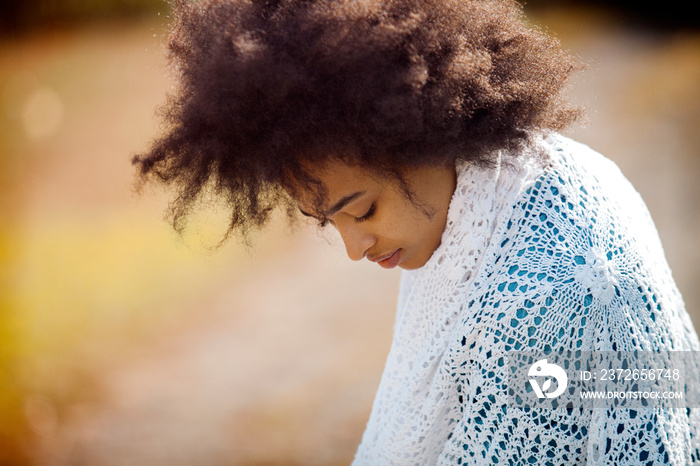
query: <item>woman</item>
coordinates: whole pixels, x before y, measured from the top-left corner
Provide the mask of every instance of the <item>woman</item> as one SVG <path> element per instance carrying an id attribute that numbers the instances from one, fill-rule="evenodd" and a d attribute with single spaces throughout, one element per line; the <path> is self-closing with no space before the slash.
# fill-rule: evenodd
<path id="1" fill-rule="evenodd" d="M 610 406 L 593 410 L 572 404 L 543 408 L 511 396 L 517 384 L 506 361 L 526 351 L 546 355 L 573 352 L 699 350 L 700 344 L 666 263 L 656 231 L 642 200 L 613 164 L 591 150 L 556 134 L 580 114 L 561 97 L 567 78 L 581 66 L 552 39 L 522 22 L 520 8 L 511 1 L 385 0 L 369 1 L 264 1 L 212 0 L 177 4 L 169 46 L 179 86 L 161 112 L 168 127 L 148 153 L 134 158 L 143 180 L 153 178 L 180 188 L 171 213 L 175 229 L 183 229 L 188 211 L 203 191 L 211 189 L 227 200 L 231 210 L 229 234 L 263 226 L 276 206 L 311 217 L 338 229 L 351 260 L 369 259 L 386 268 L 403 268 L 393 345 L 355 464 L 464 464 L 687 463 L 697 460 L 698 413 L 684 406 L 633 409 Z M 527 391 L 550 397 L 550 380 Z M 557 392 L 566 385 L 557 377 Z"/>

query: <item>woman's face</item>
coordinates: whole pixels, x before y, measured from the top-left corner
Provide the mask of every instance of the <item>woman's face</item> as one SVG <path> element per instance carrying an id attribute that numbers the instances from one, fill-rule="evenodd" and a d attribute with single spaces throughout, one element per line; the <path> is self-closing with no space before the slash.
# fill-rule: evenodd
<path id="1" fill-rule="evenodd" d="M 326 186 L 328 196 L 320 212 L 315 212 L 311 205 L 303 199 L 296 199 L 303 214 L 325 220 L 337 229 L 344 243 L 349 257 L 353 260 L 367 259 L 385 268 L 400 267 L 407 270 L 419 268 L 426 263 L 440 243 L 442 233 L 445 227 L 448 207 L 456 184 L 455 166 L 443 167 L 423 167 L 405 171 L 403 175 L 413 195 L 413 200 L 409 199 L 397 181 L 392 179 L 381 179 L 366 169 L 339 161 L 333 161 L 310 173 Z"/>

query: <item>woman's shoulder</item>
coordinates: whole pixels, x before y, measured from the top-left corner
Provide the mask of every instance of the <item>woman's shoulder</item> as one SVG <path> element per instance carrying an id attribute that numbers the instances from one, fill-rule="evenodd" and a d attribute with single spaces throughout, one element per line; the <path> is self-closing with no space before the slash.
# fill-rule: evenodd
<path id="1" fill-rule="evenodd" d="M 538 144 L 539 150 L 544 152 L 547 160 L 547 165 L 550 170 L 563 172 L 570 171 L 578 174 L 579 180 L 585 181 L 589 176 L 591 181 L 606 182 L 617 182 L 624 178 L 624 183 L 629 184 L 616 163 L 611 159 L 585 144 L 560 134 L 554 133 L 541 138 Z"/>
<path id="2" fill-rule="evenodd" d="M 633 217 L 641 219 L 647 224 L 651 221 L 647 208 L 640 194 L 622 172 L 614 161 L 585 144 L 559 134 L 552 134 L 540 139 L 537 144 L 537 151 L 545 161 L 542 171 L 532 187 L 524 192 L 526 197 L 536 191 L 543 196 L 554 191 L 557 199 L 563 202 L 569 214 L 577 214 L 583 218 L 591 220 L 601 214 L 601 210 L 606 211 L 608 216 Z"/>

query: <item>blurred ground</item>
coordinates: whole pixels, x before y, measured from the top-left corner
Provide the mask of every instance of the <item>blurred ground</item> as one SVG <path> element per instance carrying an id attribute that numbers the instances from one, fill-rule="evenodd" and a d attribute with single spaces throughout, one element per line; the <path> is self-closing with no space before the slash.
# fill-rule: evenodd
<path id="1" fill-rule="evenodd" d="M 7 288 L 0 299 L 0 362 L 8 361 L 0 392 L 0 444 L 14 438 L 39 465 L 161 465 L 348 464 L 360 439 L 390 342 L 398 274 L 369 264 L 349 262 L 338 245 L 306 230 L 288 235 L 280 224 L 258 238 L 253 252 L 231 244 L 210 255 L 198 243 L 215 237 L 217 222 L 204 219 L 197 230 L 180 243 L 160 219 L 167 198 L 156 192 L 136 200 L 130 191 L 129 155 L 144 148 L 154 132 L 153 111 L 168 88 L 161 57 L 162 17 L 151 20 L 43 33 L 0 42 L 0 152 L 2 282 Z M 696 326 L 700 325 L 700 250 L 695 232 L 700 228 L 700 133 L 700 34 L 643 30 L 591 10 L 548 10 L 532 16 L 593 66 L 574 85 L 575 100 L 590 106 L 588 127 L 569 133 L 617 162 L 647 202 L 657 225 L 675 276 Z M 4 463 L 21 465 L 21 449 Z"/>

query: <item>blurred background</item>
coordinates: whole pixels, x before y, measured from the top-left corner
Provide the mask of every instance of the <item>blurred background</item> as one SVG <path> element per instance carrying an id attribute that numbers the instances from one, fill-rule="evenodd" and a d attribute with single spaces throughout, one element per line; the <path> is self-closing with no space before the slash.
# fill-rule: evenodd
<path id="1" fill-rule="evenodd" d="M 399 272 L 347 260 L 337 240 L 305 227 L 292 232 L 279 220 L 256 238 L 253 250 L 232 242 L 213 252 L 223 226 L 215 203 L 203 206 L 187 235 L 178 238 L 162 219 L 169 194 L 154 190 L 134 196 L 129 158 L 146 147 L 159 128 L 153 114 L 169 88 L 162 51 L 168 20 L 169 5 L 159 0 L 11 0 L 0 3 L 0 465 L 176 465 L 349 464 L 361 437 L 390 343 Z M 696 235 L 700 228 L 700 34 L 689 4 L 669 4 L 667 10 L 643 10 L 641 3 L 532 1 L 525 6 L 531 22 L 547 29 L 591 65 L 573 84 L 572 97 L 589 108 L 588 122 L 567 132 L 615 161 L 644 197 L 656 222 L 673 272 L 695 325 L 700 325 L 700 249 Z"/>

